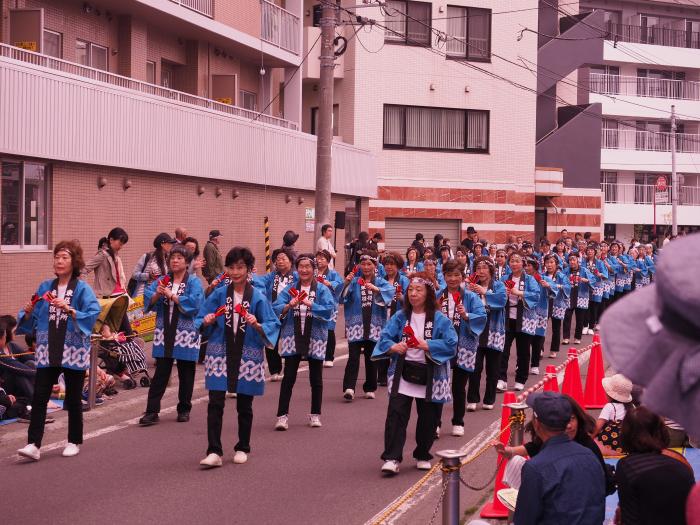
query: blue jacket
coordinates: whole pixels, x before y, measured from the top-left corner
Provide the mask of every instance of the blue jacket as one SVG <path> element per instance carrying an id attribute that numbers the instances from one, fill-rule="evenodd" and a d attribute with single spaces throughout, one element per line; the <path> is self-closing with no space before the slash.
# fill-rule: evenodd
<path id="1" fill-rule="evenodd" d="M 344 304 L 344 309 L 346 329 L 346 336 L 349 342 L 357 342 L 365 340 L 361 302 L 362 298 L 362 292 L 358 281 L 361 275 L 357 275 L 344 287 L 341 297 Z M 386 322 L 387 317 L 386 308 L 391 302 L 395 295 L 395 287 L 380 277 L 375 277 L 373 282 L 379 289 L 379 293 L 372 293 L 372 305 L 368 340 L 376 342 Z"/>
<path id="2" fill-rule="evenodd" d="M 479 296 L 475 293 L 461 288 L 459 292 L 462 303 L 469 318 L 465 320 L 459 316 L 459 321 L 455 329 L 458 335 L 456 362 L 456 366 L 467 372 L 473 372 L 475 367 L 476 354 L 480 335 L 483 331 L 485 327 L 487 319 L 486 310 Z M 442 307 L 442 313 L 447 316 L 449 312 L 449 299 L 444 294 L 448 291 L 446 286 L 437 294 L 438 300 Z"/>

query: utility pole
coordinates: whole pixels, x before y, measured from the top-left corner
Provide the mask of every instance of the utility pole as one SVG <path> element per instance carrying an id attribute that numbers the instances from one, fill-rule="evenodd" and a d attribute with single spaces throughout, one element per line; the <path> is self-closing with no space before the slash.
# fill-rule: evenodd
<path id="1" fill-rule="evenodd" d="M 672 234 L 674 237 L 678 235 L 677 212 L 678 198 L 678 192 L 676 166 L 676 128 L 675 105 L 671 105 L 671 187 L 672 209 Z"/>
<path id="2" fill-rule="evenodd" d="M 325 224 L 331 224 L 331 192 L 333 121 L 335 52 L 334 42 L 337 19 L 337 6 L 333 5 L 330 0 L 322 2 L 322 10 L 320 22 L 321 32 L 320 79 L 317 140 L 316 182 L 315 205 L 315 230 L 314 249 L 315 241 L 321 235 L 321 227 Z"/>

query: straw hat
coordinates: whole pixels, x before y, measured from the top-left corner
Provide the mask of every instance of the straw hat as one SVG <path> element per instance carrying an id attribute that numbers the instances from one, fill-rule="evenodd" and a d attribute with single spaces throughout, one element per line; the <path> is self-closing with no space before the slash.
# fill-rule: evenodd
<path id="1" fill-rule="evenodd" d="M 610 377 L 606 377 L 602 379 L 602 386 L 607 395 L 612 399 L 621 403 L 628 403 L 632 402 L 632 395 L 631 395 L 633 386 L 632 382 L 627 378 L 621 374 L 616 374 Z"/>

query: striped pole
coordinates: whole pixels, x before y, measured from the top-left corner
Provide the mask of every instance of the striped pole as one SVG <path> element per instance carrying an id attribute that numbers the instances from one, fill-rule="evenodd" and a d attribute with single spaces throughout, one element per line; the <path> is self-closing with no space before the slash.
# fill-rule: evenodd
<path id="1" fill-rule="evenodd" d="M 269 220 L 268 216 L 264 216 L 264 227 L 265 249 L 266 272 L 270 272 L 272 264 L 271 258 L 270 245 Z"/>

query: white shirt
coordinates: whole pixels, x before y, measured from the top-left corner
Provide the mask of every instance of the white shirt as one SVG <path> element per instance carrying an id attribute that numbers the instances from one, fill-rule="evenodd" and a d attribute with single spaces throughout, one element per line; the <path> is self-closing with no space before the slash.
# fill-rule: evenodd
<path id="1" fill-rule="evenodd" d="M 426 386 L 410 383 L 401 378 L 398 391 L 399 393 L 410 397 L 424 399 L 426 392 Z M 425 328 L 425 323 L 426 313 L 413 313 L 411 319 L 410 325 L 414 332 L 417 338 L 423 339 Z M 420 363 L 426 363 L 425 354 L 422 349 L 408 347 L 405 357 L 405 360 Z"/>
<path id="2" fill-rule="evenodd" d="M 626 414 L 626 410 L 624 404 L 617 402 L 607 403 L 602 409 L 597 419 L 602 419 L 608 421 L 622 421 Z"/>
<path id="3" fill-rule="evenodd" d="M 233 323 L 234 331 L 237 329 L 240 315 L 235 311 L 235 305 L 243 303 L 242 302 L 243 294 L 234 291 L 234 305 Z"/>
<path id="4" fill-rule="evenodd" d="M 64 300 L 68 285 L 67 284 L 65 285 L 58 285 L 57 288 L 57 297 Z"/>
<path id="5" fill-rule="evenodd" d="M 448 317 L 451 321 L 454 319 L 454 315 L 455 307 L 456 307 L 452 293 L 448 293 Z"/>
<path id="6" fill-rule="evenodd" d="M 301 333 L 303 334 L 305 329 L 305 324 L 306 315 L 308 308 L 304 303 L 299 303 Z M 300 293 L 305 291 L 308 297 L 310 290 L 310 286 L 301 286 Z"/>
<path id="7" fill-rule="evenodd" d="M 182 286 L 182 283 L 173 283 L 172 290 L 174 297 L 179 295 L 179 291 L 181 286 Z M 170 303 L 169 314 L 170 321 L 172 321 L 173 312 L 177 306 L 174 300 L 170 300 L 169 303 Z"/>
<path id="8" fill-rule="evenodd" d="M 336 256 L 336 252 L 334 248 L 333 244 L 331 240 L 323 236 L 318 239 L 317 244 L 317 251 L 323 250 L 327 250 L 331 254 L 332 258 L 329 262 L 329 268 L 334 270 L 334 261 Z"/>
<path id="9" fill-rule="evenodd" d="M 517 319 L 517 309 L 513 307 L 516 307 L 518 302 L 519 298 L 520 297 L 510 294 L 508 295 L 509 305 L 514 308 L 508 308 L 509 314 L 509 319 Z M 511 275 L 510 279 L 515 283 L 513 289 L 518 289 L 521 278 Z"/>

